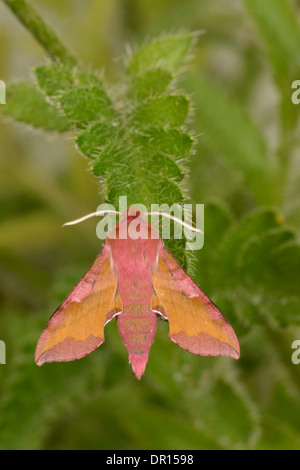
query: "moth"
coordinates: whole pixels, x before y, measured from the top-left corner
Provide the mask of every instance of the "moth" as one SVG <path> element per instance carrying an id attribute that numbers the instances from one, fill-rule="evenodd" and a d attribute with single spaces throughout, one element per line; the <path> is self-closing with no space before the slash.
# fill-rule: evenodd
<path id="1" fill-rule="evenodd" d="M 159 235 L 153 237 L 153 228 L 146 220 L 145 216 L 137 210 L 132 216 L 128 209 L 113 230 L 108 234 L 105 245 L 90 268 L 49 320 L 38 341 L 35 356 L 36 363 L 40 366 L 45 363 L 71 361 L 87 356 L 104 342 L 104 327 L 111 319 L 116 318 L 118 330 L 129 355 L 129 361 L 137 378 L 140 379 L 145 370 L 150 350 L 155 337 L 158 317 L 162 317 L 169 322 L 169 338 L 179 346 L 192 354 L 204 356 L 226 356 L 237 359 L 240 355 L 239 342 L 232 327 L 220 311 L 183 269 L 167 249 Z M 130 226 L 139 223 L 138 237 L 131 237 Z"/>

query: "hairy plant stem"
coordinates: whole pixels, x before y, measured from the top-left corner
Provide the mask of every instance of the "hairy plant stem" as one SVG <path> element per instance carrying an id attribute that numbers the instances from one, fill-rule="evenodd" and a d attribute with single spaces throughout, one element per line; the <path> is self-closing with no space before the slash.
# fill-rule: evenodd
<path id="1" fill-rule="evenodd" d="M 52 60 L 58 60 L 64 63 L 68 63 L 70 65 L 76 65 L 77 61 L 64 46 L 56 34 L 44 21 L 33 7 L 25 0 L 2 0 L 12 11 L 20 21 L 32 34 L 35 38 L 45 50 Z"/>

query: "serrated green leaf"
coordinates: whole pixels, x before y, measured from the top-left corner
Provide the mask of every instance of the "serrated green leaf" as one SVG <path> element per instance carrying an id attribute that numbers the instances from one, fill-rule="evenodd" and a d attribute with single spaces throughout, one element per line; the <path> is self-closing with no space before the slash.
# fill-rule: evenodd
<path id="1" fill-rule="evenodd" d="M 85 155 L 94 159 L 90 168 L 104 185 L 108 201 L 117 205 L 119 201 L 119 196 L 127 196 L 129 204 L 140 202 L 146 205 L 183 203 L 184 195 L 180 184 L 184 177 L 184 171 L 181 167 L 182 162 L 187 158 L 192 148 L 193 138 L 180 128 L 185 123 L 189 109 L 189 98 L 179 94 L 173 88 L 170 94 L 167 89 L 169 84 L 181 65 L 193 38 L 193 34 L 178 34 L 160 39 L 140 49 L 130 61 L 128 69 L 130 76 L 128 85 L 122 88 L 118 96 L 118 111 L 104 88 L 102 80 L 92 73 L 86 73 L 80 68 L 69 67 L 59 63 L 52 63 L 36 67 L 35 72 L 38 83 L 50 103 L 60 112 L 64 112 L 77 134 L 75 138 L 79 150 Z M 173 244 L 178 248 L 179 258 L 184 259 L 184 240 Z"/>
<path id="2" fill-rule="evenodd" d="M 190 33 L 186 34 L 180 34 L 167 36 L 156 40 L 147 45 L 142 46 L 129 60 L 128 69 L 129 73 L 134 75 L 142 73 L 149 69 L 153 68 L 160 67 L 172 72 L 180 66 L 190 47 L 194 35 Z"/>
<path id="3" fill-rule="evenodd" d="M 37 449 L 42 448 L 47 427 L 61 414 L 61 410 L 71 409 L 75 406 L 76 398 L 81 401 L 85 395 L 84 388 L 93 386 L 93 355 L 84 364 L 79 361 L 74 362 L 67 372 L 55 364 L 51 367 L 43 370 L 36 366 L 33 359 L 33 353 L 39 333 L 45 320 L 34 322 L 24 322 L 21 317 L 14 315 L 13 328 L 9 327 L 9 346 L 14 353 L 11 355 L 10 366 L 11 374 L 10 379 L 6 384 L 6 389 L 2 396 L 0 407 L 1 411 L 1 440 L 0 445 L 1 449 Z M 86 371 L 87 381 L 82 379 Z M 32 393 L 25 394 L 29 388 Z M 99 369 L 97 365 L 97 373 L 99 378 Z M 74 381 L 76 374 L 79 379 Z"/>
<path id="4" fill-rule="evenodd" d="M 85 155 L 92 158 L 97 156 L 101 151 L 105 145 L 114 140 L 121 139 L 123 134 L 122 128 L 116 124 L 114 127 L 111 123 L 101 122 L 87 128 L 86 130 L 82 132 L 76 137 L 76 141 L 79 148 Z"/>
<path id="5" fill-rule="evenodd" d="M 168 96 L 164 96 L 157 98 L 151 98 L 142 103 L 137 109 L 133 111 L 131 118 L 136 124 L 138 127 L 149 126 L 155 126 L 164 127 L 162 126 L 176 127 L 181 126 L 185 121 L 187 117 L 189 108 L 189 98 L 181 95 L 170 95 Z"/>
<path id="6" fill-rule="evenodd" d="M 165 153 L 172 156 L 174 159 L 181 160 L 186 158 L 191 150 L 195 139 L 190 135 L 178 129 L 154 128 L 149 127 L 142 132 L 136 133 L 133 138 L 137 146 L 141 146 L 147 150 L 150 154 L 154 155 L 158 153 Z"/>
<path id="7" fill-rule="evenodd" d="M 50 104 L 46 102 L 44 95 L 37 89 L 35 85 L 29 82 L 20 82 L 17 84 L 12 84 L 7 86 L 7 104 L 1 108 L 3 114 L 9 115 L 21 122 L 32 125 L 37 128 L 41 128 L 47 131 L 65 132 L 72 126 L 66 118 L 66 117 Z"/>
<path id="8" fill-rule="evenodd" d="M 170 72 L 159 68 L 155 68 L 148 71 L 143 74 L 137 75 L 132 76 L 132 94 L 140 99 L 146 98 L 149 96 L 154 96 L 163 93 L 167 88 L 171 81 L 175 77 Z"/>
<path id="9" fill-rule="evenodd" d="M 153 175 L 148 175 L 148 179 L 144 180 L 142 179 L 145 175 L 141 174 L 136 178 L 131 178 L 131 180 L 127 180 L 126 190 L 124 192 L 124 182 L 122 182 L 122 176 L 121 165 L 119 168 L 115 168 L 113 172 L 108 175 L 106 182 L 106 196 L 108 200 L 117 205 L 119 200 L 119 195 L 126 195 L 128 199 L 128 205 L 137 204 L 140 200 L 144 201 L 145 205 L 151 207 L 152 201 L 162 201 L 167 204 L 171 205 L 177 202 L 181 202 L 183 199 L 183 195 L 182 190 L 178 184 L 167 179 L 162 179 L 158 181 Z"/>
<path id="10" fill-rule="evenodd" d="M 248 215 L 236 226 L 232 228 L 230 232 L 228 232 L 220 249 L 218 255 L 218 263 L 220 263 L 220 267 L 219 274 L 222 279 L 222 285 L 229 285 L 232 281 L 231 277 L 228 273 L 233 273 L 233 279 L 235 276 L 234 272 L 237 272 L 241 254 L 244 246 L 249 243 L 250 240 L 258 238 L 261 234 L 273 229 L 280 227 L 281 223 L 280 216 L 275 211 L 269 210 L 263 210 L 261 211 L 256 211 L 253 213 Z M 227 270 L 230 265 L 230 271 Z"/>
<path id="11" fill-rule="evenodd" d="M 48 65 L 37 66 L 34 70 L 38 83 L 40 87 L 47 95 L 52 96 L 60 94 L 67 90 L 75 84 L 75 78 L 72 69 L 61 64 L 56 63 L 52 63 Z"/>
<path id="12" fill-rule="evenodd" d="M 183 179 L 184 175 L 183 171 L 177 163 L 171 158 L 167 155 L 161 154 L 156 154 L 151 158 L 146 160 L 143 164 L 143 172 L 151 172 L 156 173 L 158 178 L 164 178 L 173 179 L 174 181 L 179 182 Z"/>
<path id="13" fill-rule="evenodd" d="M 75 123 L 76 123 L 77 127 L 81 128 L 85 127 L 95 121 L 105 119 L 111 120 L 117 117 L 112 104 L 106 93 L 101 85 L 96 86 L 92 84 L 87 87 L 76 87 L 65 93 L 64 93 L 60 99 L 60 103 L 68 118 Z"/>
<path id="14" fill-rule="evenodd" d="M 254 240 L 250 238 L 249 242 L 244 248 L 244 252 L 241 256 L 241 269 L 243 273 L 245 281 L 249 286 L 254 284 L 256 287 L 258 283 L 265 289 L 269 288 L 273 289 L 275 281 L 280 279 L 280 285 L 284 282 L 284 278 L 278 275 L 278 266 L 276 270 L 272 264 L 272 263 L 276 262 L 276 255 L 282 244 L 285 244 L 295 240 L 295 236 L 292 232 L 284 230 L 272 230 L 254 238 Z M 288 286 L 292 286 L 288 280 Z M 280 287 L 275 283 L 276 288 Z"/>
<path id="15" fill-rule="evenodd" d="M 35 73 L 40 87 L 53 99 L 56 104 L 58 100 L 67 117 L 79 128 L 84 128 L 96 121 L 109 120 L 112 126 L 114 125 L 113 119 L 118 120 L 117 114 L 109 97 L 104 89 L 102 80 L 90 72 L 86 74 L 79 69 L 75 68 L 71 69 L 61 64 L 50 64 L 35 68 Z"/>
<path id="16" fill-rule="evenodd" d="M 96 176 L 100 177 L 101 180 L 105 179 L 108 175 L 112 172 L 118 171 L 121 166 L 125 171 L 127 165 L 127 161 L 128 149 L 125 142 L 109 141 L 108 142 L 101 151 L 99 156 L 95 159 L 91 166 L 91 169 Z"/>
<path id="17" fill-rule="evenodd" d="M 70 89 L 82 86 L 89 86 L 93 85 L 101 88 L 103 85 L 102 80 L 92 73 L 85 73 L 79 68 L 69 67 L 57 62 L 33 68 L 40 88 L 48 95 L 52 97 L 57 97 Z"/>
<path id="18" fill-rule="evenodd" d="M 299 324 L 300 320 L 299 310 L 300 306 L 300 299 L 298 293 L 297 273 L 300 268 L 300 247 L 296 242 L 293 232 L 282 229 L 280 217 L 274 212 L 265 210 L 248 215 L 238 224 L 229 228 L 223 235 L 223 240 L 219 245 L 215 255 L 208 260 L 205 257 L 205 248 L 198 254 L 199 272 L 199 284 L 209 294 L 214 292 L 214 300 L 218 299 L 218 305 L 231 301 L 240 320 L 245 327 L 255 324 L 268 325 L 275 324 L 283 326 L 290 323 Z M 235 324 L 235 320 L 229 311 L 229 319 Z M 238 326 L 237 331 L 243 331 Z"/>
<path id="19" fill-rule="evenodd" d="M 139 175 L 137 175 L 137 179 L 149 180 L 155 176 L 155 179 L 159 178 L 172 180 L 179 182 L 183 179 L 184 174 L 181 168 L 173 159 L 166 155 L 160 154 L 155 155 L 151 158 L 144 154 L 141 154 L 138 149 L 131 148 L 131 162 L 129 163 L 127 158 L 128 154 L 128 147 L 116 148 L 116 144 L 113 142 L 109 142 L 103 149 L 99 156 L 96 158 L 91 167 L 92 170 L 95 175 L 103 179 L 111 172 L 118 167 L 126 166 L 128 174 L 133 174 L 139 171 Z M 150 186 L 150 184 L 147 180 L 144 184 L 146 186 Z M 135 185 L 134 180 L 130 184 Z"/>

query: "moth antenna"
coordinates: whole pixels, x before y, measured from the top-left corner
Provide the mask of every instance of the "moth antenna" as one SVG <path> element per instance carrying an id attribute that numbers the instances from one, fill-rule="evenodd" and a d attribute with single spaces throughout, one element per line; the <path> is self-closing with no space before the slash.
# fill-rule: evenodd
<path id="1" fill-rule="evenodd" d="M 184 227 L 188 228 L 189 230 L 203 234 L 203 231 L 192 226 L 184 222 L 176 217 L 166 213 L 162 212 L 147 212 L 149 213 L 145 213 L 145 215 L 160 215 L 170 219 L 178 223 Z"/>
<path id="2" fill-rule="evenodd" d="M 110 210 L 105 210 L 101 211 L 97 211 L 93 213 L 91 213 L 81 218 L 65 223 L 62 227 L 73 225 L 80 223 L 86 220 L 95 216 L 99 216 L 107 214 L 117 214 L 121 215 L 122 213 L 118 211 Z"/>

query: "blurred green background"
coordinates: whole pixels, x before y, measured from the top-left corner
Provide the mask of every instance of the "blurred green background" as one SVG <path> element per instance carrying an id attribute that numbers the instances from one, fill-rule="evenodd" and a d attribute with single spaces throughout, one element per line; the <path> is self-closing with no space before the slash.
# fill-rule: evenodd
<path id="1" fill-rule="evenodd" d="M 191 94 L 195 106 L 189 123 L 200 137 L 190 162 L 189 189 L 194 203 L 205 203 L 205 246 L 195 257 L 194 278 L 221 308 L 234 327 L 241 344 L 241 360 L 192 356 L 168 340 L 168 325 L 160 322 L 145 374 L 139 383 L 133 374 L 114 321 L 106 327 L 106 343 L 89 357 L 73 363 L 44 365 L 41 369 L 34 364 L 34 350 L 38 338 L 49 317 L 90 265 L 102 245 L 95 235 L 95 219 L 73 228 L 60 229 L 62 223 L 92 211 L 102 202 L 96 180 L 88 171 L 85 159 L 76 152 L 71 139 L 30 129 L 1 115 L 0 134 L 0 339 L 7 343 L 6 365 L 0 365 L 0 449 L 189 449 L 300 448 L 299 414 L 300 410 L 300 366 L 292 363 L 292 341 L 300 339 L 299 280 L 300 178 L 299 107 L 291 104 L 291 82 L 300 78 L 300 2 L 289 0 L 233 0 L 229 2 L 205 0 L 63 0 L 41 0 L 32 2 L 87 67 L 104 70 L 106 79 L 113 82 L 117 79 L 126 48 L 167 32 L 203 30 L 188 68 L 181 80 L 181 88 Z M 45 52 L 5 6 L 0 2 L 0 79 L 8 83 L 32 77 L 32 67 L 46 61 Z"/>

